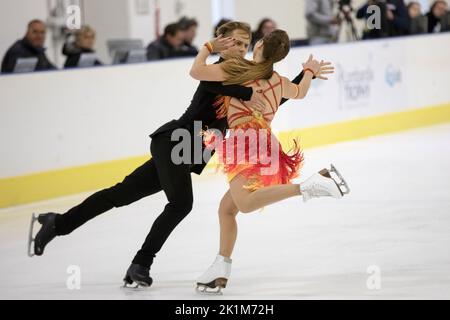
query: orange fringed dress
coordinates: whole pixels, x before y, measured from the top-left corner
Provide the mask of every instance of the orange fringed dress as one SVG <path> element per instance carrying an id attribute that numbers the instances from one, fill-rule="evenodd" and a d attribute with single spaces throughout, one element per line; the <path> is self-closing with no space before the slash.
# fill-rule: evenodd
<path id="1" fill-rule="evenodd" d="M 256 111 L 247 103 L 236 98 L 222 97 L 215 102 L 217 118 L 222 118 L 226 116 L 230 128 L 226 137 L 222 137 L 215 132 L 207 130 L 203 134 L 203 140 L 206 148 L 214 149 L 218 157 L 219 165 L 227 176 L 229 182 L 239 175 L 244 176 L 248 182 L 243 186 L 249 190 L 253 191 L 262 187 L 273 185 L 289 184 L 293 178 L 297 178 L 304 159 L 298 142 L 294 139 L 294 145 L 288 154 L 284 152 L 279 142 L 271 131 L 270 124 L 281 102 L 283 86 L 281 77 L 275 72 L 269 80 L 258 80 L 251 82 L 246 86 L 261 87 L 266 101 L 266 109 L 262 112 Z"/>

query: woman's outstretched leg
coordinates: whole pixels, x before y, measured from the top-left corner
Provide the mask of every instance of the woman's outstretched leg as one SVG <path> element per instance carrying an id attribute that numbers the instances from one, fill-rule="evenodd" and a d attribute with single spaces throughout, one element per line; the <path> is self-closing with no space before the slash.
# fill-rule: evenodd
<path id="1" fill-rule="evenodd" d="M 314 174 L 300 184 L 291 184 L 277 185 L 260 188 L 255 191 L 250 191 L 245 188 L 248 182 L 246 178 L 241 175 L 239 175 L 230 182 L 230 193 L 238 210 L 244 213 L 248 213 L 259 209 L 266 206 L 294 196 L 303 196 L 303 201 L 307 201 L 313 198 L 325 197 L 342 198 L 343 194 L 349 192 L 348 186 L 340 175 L 342 182 L 338 182 L 345 188 L 343 192 L 334 178 L 332 178 L 328 169 L 323 169 Z M 333 166 L 332 170 L 337 171 Z"/>
<path id="2" fill-rule="evenodd" d="M 252 191 L 245 189 L 245 186 L 248 182 L 246 178 L 240 175 L 239 175 L 230 182 L 230 193 L 238 210 L 244 213 L 249 213 L 263 207 L 292 197 L 301 195 L 300 186 L 299 184 L 290 184 L 269 186 Z"/>

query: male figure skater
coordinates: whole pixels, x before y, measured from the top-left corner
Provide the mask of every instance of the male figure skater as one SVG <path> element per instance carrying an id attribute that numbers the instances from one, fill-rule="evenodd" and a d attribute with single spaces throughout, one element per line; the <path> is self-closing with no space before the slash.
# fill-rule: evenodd
<path id="1" fill-rule="evenodd" d="M 225 86 L 219 83 L 211 82 L 201 82 L 197 89 L 190 106 L 179 119 L 170 121 L 151 134 L 152 141 L 150 147 L 152 158 L 134 171 L 121 182 L 112 187 L 96 192 L 81 203 L 64 214 L 48 213 L 33 217 L 31 228 L 36 219 L 42 226 L 33 241 L 30 233 L 29 247 L 34 240 L 34 254 L 39 256 L 43 254 L 47 244 L 57 236 L 67 235 L 91 219 L 115 207 L 125 206 L 162 190 L 165 192 L 168 202 L 163 211 L 154 222 L 141 248 L 136 254 L 124 278 L 125 285 L 134 283 L 141 286 L 151 286 L 153 281 L 149 273 L 154 257 L 160 250 L 172 231 L 192 210 L 193 200 L 191 173 L 201 174 L 207 162 L 203 158 L 201 164 L 174 163 L 171 158 L 172 149 L 176 144 L 171 138 L 173 130 L 182 128 L 187 129 L 191 134 L 192 141 L 198 136 L 199 132 L 194 132 L 194 121 L 202 121 L 203 130 L 215 128 L 224 132 L 227 127 L 226 118 L 217 120 L 214 105 L 218 95 L 235 97 L 247 101 L 257 102 L 264 99 L 261 94 L 251 88 L 233 85 Z M 238 22 L 229 22 L 226 27 L 221 29 L 223 37 L 230 37 L 234 39 L 235 45 L 227 50 L 222 52 L 220 62 L 229 57 L 235 55 L 245 56 L 251 41 L 251 30 L 249 24 Z M 298 84 L 304 76 L 302 72 L 292 81 Z"/>

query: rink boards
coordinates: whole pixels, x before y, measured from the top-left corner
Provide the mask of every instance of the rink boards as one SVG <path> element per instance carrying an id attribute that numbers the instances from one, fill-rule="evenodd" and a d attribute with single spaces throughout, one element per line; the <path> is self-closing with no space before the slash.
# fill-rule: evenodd
<path id="1" fill-rule="evenodd" d="M 0 208 L 101 188 L 116 183 L 134 168 L 148 159 L 149 141 L 148 134 L 168 120 L 179 117 L 187 106 L 197 85 L 188 75 L 192 59 L 177 60 L 135 65 L 17 75 L 0 77 L 0 102 L 1 106 L 0 131 L 2 154 L 0 165 Z M 292 49 L 287 59 L 275 67 L 278 73 L 293 78 L 310 52 L 318 58 L 332 61 L 337 71 L 328 81 L 315 80 L 306 99 L 288 102 L 281 107 L 272 125 L 283 143 L 300 136 L 303 148 L 312 147 L 441 123 L 450 122 L 450 94 L 446 77 L 450 72 L 450 34 L 435 35 Z"/>

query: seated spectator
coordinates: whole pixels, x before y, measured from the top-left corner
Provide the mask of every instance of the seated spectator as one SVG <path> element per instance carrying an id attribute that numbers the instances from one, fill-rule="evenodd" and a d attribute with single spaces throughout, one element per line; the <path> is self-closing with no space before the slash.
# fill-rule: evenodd
<path id="1" fill-rule="evenodd" d="M 158 60 L 177 57 L 183 56 L 183 51 L 181 50 L 184 40 L 184 34 L 180 27 L 179 23 L 173 23 L 166 26 L 164 32 L 163 36 L 149 44 L 147 48 L 147 58 L 149 61 L 154 60 Z"/>
<path id="2" fill-rule="evenodd" d="M 421 14 L 421 5 L 419 2 L 413 1 L 409 3 L 408 3 L 407 7 L 410 26 L 410 34 L 420 34 L 427 33 L 427 17 Z"/>
<path id="3" fill-rule="evenodd" d="M 195 38 L 197 33 L 198 23 L 195 19 L 190 19 L 186 17 L 184 17 L 180 19 L 179 24 L 181 29 L 184 33 L 184 42 L 181 48 L 181 49 L 184 53 L 185 56 L 195 56 L 198 54 L 198 50 L 193 44 L 193 42 Z"/>
<path id="4" fill-rule="evenodd" d="M 363 39 L 370 39 L 406 35 L 410 33 L 410 20 L 408 15 L 408 11 L 404 2 L 404 0 L 388 0 L 384 1 L 376 0 L 370 0 L 357 11 L 356 16 L 359 19 L 367 19 L 372 16 L 375 12 L 368 12 L 368 7 L 372 5 L 376 5 L 380 7 L 381 15 L 380 19 L 381 21 L 381 28 L 369 28 L 366 22 L 366 28 L 363 33 Z"/>
<path id="5" fill-rule="evenodd" d="M 46 36 L 46 27 L 45 23 L 39 20 L 32 20 L 28 25 L 27 31 L 25 37 L 17 41 L 9 48 L 4 57 L 2 62 L 1 71 L 3 73 L 9 73 L 13 72 L 16 63 L 19 58 L 38 58 L 38 62 L 35 70 L 52 70 L 57 68 L 48 60 L 45 54 L 46 49 L 44 47 Z"/>
<path id="6" fill-rule="evenodd" d="M 442 31 L 441 30 L 441 20 L 447 12 L 448 8 L 448 6 L 446 2 L 442 0 L 436 0 L 432 5 L 429 12 L 426 15 L 428 19 L 428 33 L 433 33 Z"/>
<path id="7" fill-rule="evenodd" d="M 271 19 L 267 18 L 263 18 L 260 22 L 256 31 L 253 32 L 252 37 L 251 48 L 261 39 L 266 35 L 277 29 L 277 25 L 276 22 Z"/>
<path id="8" fill-rule="evenodd" d="M 85 53 L 95 53 L 94 48 L 95 41 L 96 35 L 95 31 L 91 27 L 86 25 L 80 29 L 75 32 L 75 41 L 72 43 L 65 43 L 63 49 L 63 54 L 67 56 L 67 58 L 64 67 L 69 68 L 77 67 L 80 59 L 81 55 Z M 95 66 L 102 65 L 102 64 L 99 60 L 95 60 Z"/>

